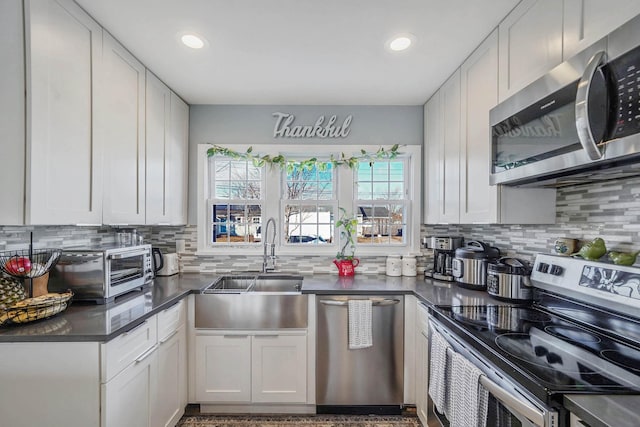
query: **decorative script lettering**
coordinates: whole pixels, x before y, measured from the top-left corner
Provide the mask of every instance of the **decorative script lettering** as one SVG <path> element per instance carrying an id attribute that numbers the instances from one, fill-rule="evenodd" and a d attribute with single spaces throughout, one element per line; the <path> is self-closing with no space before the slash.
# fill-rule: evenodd
<path id="1" fill-rule="evenodd" d="M 276 120 L 274 128 L 273 137 L 292 138 L 344 138 L 348 136 L 350 132 L 350 127 L 352 120 L 352 115 L 347 116 L 341 125 L 336 126 L 337 116 L 333 115 L 325 122 L 325 116 L 320 116 L 316 121 L 314 125 L 293 125 L 295 118 L 293 114 L 278 112 L 272 113 Z"/>

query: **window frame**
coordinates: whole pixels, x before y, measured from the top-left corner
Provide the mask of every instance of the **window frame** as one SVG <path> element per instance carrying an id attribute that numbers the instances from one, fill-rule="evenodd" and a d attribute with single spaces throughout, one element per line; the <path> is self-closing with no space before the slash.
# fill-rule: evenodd
<path id="1" fill-rule="evenodd" d="M 422 158 L 420 145 L 405 145 L 400 148 L 398 158 L 406 158 L 405 183 L 405 192 L 407 207 L 407 216 L 406 223 L 409 230 L 405 245 L 382 245 L 368 244 L 356 246 L 356 257 L 367 256 L 385 256 L 389 254 L 419 253 L 420 215 L 422 192 L 421 166 Z M 333 244 L 323 245 L 287 244 L 283 238 L 283 222 L 280 215 L 282 203 L 287 201 L 282 198 L 283 179 L 279 168 L 266 166 L 264 170 L 265 193 L 263 197 L 262 215 L 264 224 L 271 217 L 276 218 L 277 228 L 276 255 L 295 256 L 335 256 L 339 243 L 339 230 L 334 228 Z M 222 244 L 218 247 L 213 247 L 207 244 L 208 222 L 207 214 L 209 210 L 207 200 L 209 190 L 207 150 L 214 144 L 197 144 L 197 248 L 196 255 L 243 255 L 262 256 L 263 247 L 261 243 Z M 310 151 L 320 159 L 343 152 L 347 157 L 360 155 L 362 150 L 374 154 L 382 145 L 364 145 L 340 146 L 328 144 L 305 145 L 261 144 L 252 145 L 254 153 L 275 155 L 280 154 L 293 160 L 308 157 Z M 338 205 L 352 213 L 356 207 L 356 189 L 355 172 L 347 167 L 341 166 L 334 169 L 335 192 Z M 247 144 L 220 144 L 222 146 L 227 146 L 238 152 L 244 152 L 251 146 Z M 334 219 L 338 218 L 339 213 L 335 212 Z"/>

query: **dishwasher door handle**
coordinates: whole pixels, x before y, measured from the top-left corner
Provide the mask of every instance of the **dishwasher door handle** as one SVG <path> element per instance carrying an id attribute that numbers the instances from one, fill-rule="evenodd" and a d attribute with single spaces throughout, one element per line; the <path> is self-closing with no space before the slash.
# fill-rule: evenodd
<path id="1" fill-rule="evenodd" d="M 394 305 L 400 303 L 400 299 L 384 299 L 380 300 L 372 300 L 372 306 L 387 306 Z M 348 300 L 319 300 L 323 305 L 338 306 L 348 306 Z M 357 300 L 360 301 L 362 300 Z"/>

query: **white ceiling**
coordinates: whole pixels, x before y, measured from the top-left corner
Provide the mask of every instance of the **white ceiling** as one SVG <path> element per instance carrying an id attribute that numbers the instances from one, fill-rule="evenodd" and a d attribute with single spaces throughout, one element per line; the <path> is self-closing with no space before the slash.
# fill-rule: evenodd
<path id="1" fill-rule="evenodd" d="M 190 104 L 320 105 L 423 105 L 431 95 L 520 0 L 107 0 L 76 0 L 79 4 L 162 80 Z M 393 52 L 385 48 L 385 43 L 398 33 L 412 33 L 417 41 L 407 52 Z M 208 46 L 199 50 L 189 49 L 179 42 L 179 33 L 192 30 L 208 39 Z"/>

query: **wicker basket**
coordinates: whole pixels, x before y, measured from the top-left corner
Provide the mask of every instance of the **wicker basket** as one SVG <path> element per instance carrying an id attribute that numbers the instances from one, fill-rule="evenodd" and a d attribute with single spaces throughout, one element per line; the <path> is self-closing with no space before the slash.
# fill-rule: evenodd
<path id="1" fill-rule="evenodd" d="M 0 311 L 0 325 L 11 324 L 19 324 L 47 318 L 55 315 L 65 310 L 70 304 L 73 294 L 71 291 L 61 294 L 56 294 L 52 293 L 34 298 L 25 299 L 7 308 Z"/>

